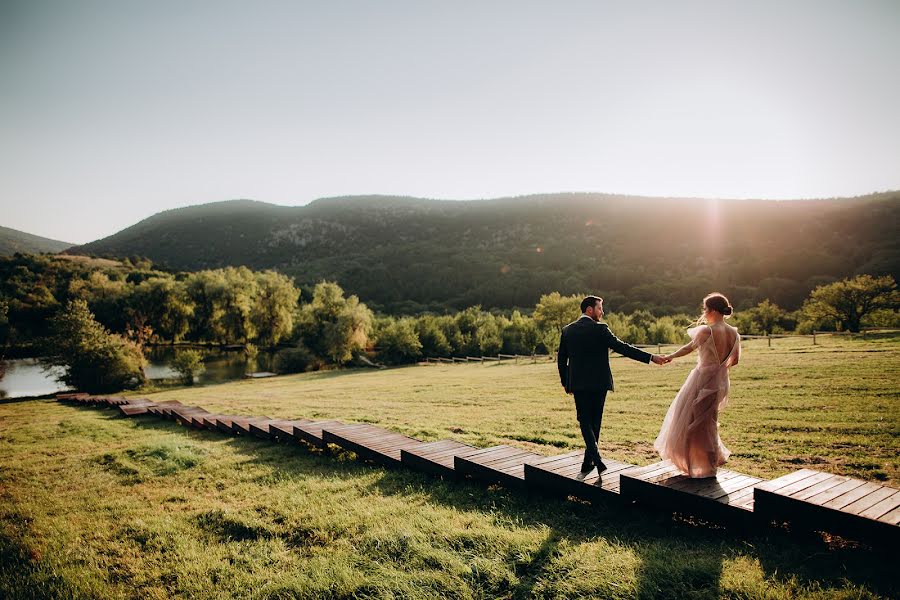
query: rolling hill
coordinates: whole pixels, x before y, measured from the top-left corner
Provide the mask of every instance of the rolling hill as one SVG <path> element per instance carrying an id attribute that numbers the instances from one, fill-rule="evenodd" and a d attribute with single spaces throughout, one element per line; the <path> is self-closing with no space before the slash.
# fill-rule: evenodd
<path id="1" fill-rule="evenodd" d="M 0 256 L 12 255 L 17 252 L 34 254 L 47 252 L 52 253 L 60 252 L 73 246 L 73 244 L 38 236 L 10 228 L 0 226 Z"/>
<path id="2" fill-rule="evenodd" d="M 285 207 L 245 199 L 188 207 L 159 213 L 107 238 L 70 249 L 69 253 L 111 257 L 144 256 L 167 268 L 183 271 L 242 264 L 255 269 L 274 268 L 291 275 L 305 288 L 323 279 L 335 280 L 375 308 L 391 312 L 437 311 L 479 304 L 487 308 L 530 307 L 545 292 L 578 293 L 588 291 L 602 294 L 614 310 L 694 310 L 703 294 L 715 288 L 727 293 L 739 308 L 769 298 L 787 308 L 796 308 L 816 284 L 859 273 L 898 275 L 900 264 L 900 191 L 854 198 L 786 201 L 655 198 L 584 193 L 541 195 L 478 201 L 443 201 L 391 196 L 364 196 L 320 199 L 305 206 Z"/>

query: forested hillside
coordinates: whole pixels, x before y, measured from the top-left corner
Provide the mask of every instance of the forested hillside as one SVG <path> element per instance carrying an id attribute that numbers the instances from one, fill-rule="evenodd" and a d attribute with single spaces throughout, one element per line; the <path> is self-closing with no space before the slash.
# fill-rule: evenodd
<path id="1" fill-rule="evenodd" d="M 107 257 L 142 256 L 168 268 L 192 270 L 242 264 L 254 269 L 275 268 L 291 276 L 306 290 L 321 279 L 333 280 L 374 308 L 395 313 L 464 308 L 478 303 L 487 308 L 532 307 L 542 294 L 555 290 L 565 294 L 588 291 L 604 295 L 610 308 L 627 312 L 646 307 L 659 314 L 694 311 L 703 294 L 717 288 L 730 296 L 738 308 L 752 306 L 767 297 L 787 309 L 795 309 L 816 285 L 858 273 L 889 274 L 896 278 L 900 269 L 900 192 L 855 198 L 793 201 L 673 199 L 592 194 L 556 194 L 478 201 L 445 201 L 379 196 L 322 199 L 302 207 L 285 207 L 244 200 L 203 205 L 163 212 L 109 237 L 69 251 Z"/>
<path id="2" fill-rule="evenodd" d="M 72 246 L 72 244 L 35 235 L 6 227 L 0 226 L 0 256 L 6 256 L 11 255 L 17 252 L 22 253 L 27 253 L 60 252 Z"/>

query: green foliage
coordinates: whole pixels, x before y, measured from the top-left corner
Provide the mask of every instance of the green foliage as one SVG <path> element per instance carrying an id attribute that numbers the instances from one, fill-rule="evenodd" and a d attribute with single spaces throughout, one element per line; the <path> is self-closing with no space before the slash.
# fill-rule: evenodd
<path id="1" fill-rule="evenodd" d="M 419 339 L 415 321 L 410 318 L 393 319 L 389 317 L 378 321 L 376 328 L 375 339 L 379 360 L 387 364 L 397 365 L 414 362 L 420 357 L 423 346 Z"/>
<path id="2" fill-rule="evenodd" d="M 442 319 L 429 315 L 425 315 L 416 319 L 416 332 L 421 345 L 421 354 L 426 357 L 448 357 L 452 355 L 452 347 L 442 326 Z"/>
<path id="3" fill-rule="evenodd" d="M 803 313 L 808 321 L 830 320 L 840 324 L 841 329 L 857 333 L 860 329 L 862 319 L 876 311 L 886 310 L 895 311 L 900 307 L 900 295 L 894 278 L 888 275 L 881 277 L 874 277 L 870 275 L 860 275 L 860 276 L 817 287 L 810 295 L 809 299 L 804 303 Z"/>
<path id="4" fill-rule="evenodd" d="M 180 341 L 187 334 L 194 311 L 194 306 L 188 297 L 185 283 L 168 277 L 155 277 L 145 280 L 134 287 L 129 304 L 129 311 L 131 315 L 131 323 L 150 323 L 158 337 L 164 340 L 175 342 Z"/>
<path id="5" fill-rule="evenodd" d="M 253 324 L 257 334 L 256 338 L 262 346 L 272 347 L 290 335 L 293 329 L 293 321 L 300 293 L 289 278 L 272 270 L 256 274 L 257 286 L 258 290 L 252 315 Z"/>
<path id="6" fill-rule="evenodd" d="M 0 356 L 2 356 L 7 344 L 9 336 L 9 320 L 8 316 L 9 308 L 8 301 L 4 298 L 0 297 Z"/>
<path id="7" fill-rule="evenodd" d="M 528 317 L 523 315 L 518 311 L 514 311 L 510 319 L 502 330 L 502 342 L 503 352 L 507 354 L 521 354 L 525 355 L 534 354 L 541 340 L 540 331 L 534 319 Z"/>
<path id="8" fill-rule="evenodd" d="M 542 339 L 546 347 L 553 352 L 557 350 L 562 329 L 567 324 L 578 318 L 581 314 L 580 305 L 583 295 L 562 296 L 558 291 L 542 295 L 534 311 L 534 319 L 542 334 Z"/>
<path id="9" fill-rule="evenodd" d="M 203 356 L 199 351 L 191 349 L 187 349 L 178 351 L 170 366 L 181 376 L 183 382 L 187 385 L 193 385 L 196 376 L 202 373 L 205 369 L 203 362 Z"/>
<path id="10" fill-rule="evenodd" d="M 63 367 L 60 381 L 78 390 L 93 393 L 101 393 L 137 387 L 146 381 L 143 371 L 144 357 L 137 345 L 117 335 L 112 334 L 96 321 L 84 300 L 73 300 L 67 305 L 66 309 L 52 320 L 51 328 L 53 335 L 47 342 L 43 359 L 47 365 Z"/>
<path id="11" fill-rule="evenodd" d="M 276 372 L 280 374 L 284 374 L 301 373 L 312 370 L 317 370 L 322 367 L 322 362 L 318 359 L 303 345 L 298 346 L 281 350 L 275 355 L 274 367 Z"/>
<path id="12" fill-rule="evenodd" d="M 736 313 L 731 320 L 733 325 L 737 327 L 744 335 L 764 335 L 782 332 L 792 324 L 787 312 L 783 310 L 776 304 L 766 299 L 761 302 L 755 307 Z"/>
<path id="13" fill-rule="evenodd" d="M 314 289 L 311 302 L 301 307 L 297 325 L 297 335 L 304 345 L 317 357 L 333 364 L 342 365 L 350 361 L 354 355 L 366 347 L 371 330 L 373 317 L 371 311 L 354 296 L 346 298 L 340 286 L 331 282 L 320 282 Z"/>

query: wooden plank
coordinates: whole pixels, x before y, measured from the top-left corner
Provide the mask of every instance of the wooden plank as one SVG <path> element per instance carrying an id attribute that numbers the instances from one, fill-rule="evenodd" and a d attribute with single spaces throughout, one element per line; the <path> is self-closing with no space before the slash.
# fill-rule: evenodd
<path id="1" fill-rule="evenodd" d="M 247 436 L 252 435 L 250 428 L 251 424 L 264 422 L 273 420 L 267 416 L 260 416 L 258 417 L 250 417 L 236 418 L 231 421 L 232 432 L 237 435 L 245 435 Z"/>
<path id="2" fill-rule="evenodd" d="M 481 452 L 485 449 L 478 448 L 459 442 L 451 440 L 454 447 L 437 453 L 423 452 L 428 444 L 415 448 L 401 449 L 401 463 L 414 469 L 449 477 L 458 477 L 455 467 L 455 460 L 457 456 L 464 458 Z"/>
<path id="3" fill-rule="evenodd" d="M 900 490 L 896 490 L 894 494 L 884 499 L 870 507 L 860 512 L 858 516 L 874 519 L 879 519 L 884 515 L 896 508 L 900 506 Z"/>
<path id="4" fill-rule="evenodd" d="M 878 521 L 885 523 L 889 525 L 897 526 L 900 522 L 900 507 L 898 507 L 885 514 L 878 518 Z"/>
<path id="5" fill-rule="evenodd" d="M 131 417 L 149 413 L 148 412 L 149 408 L 153 406 L 150 402 L 145 404 L 128 404 L 119 406 L 118 408 L 121 414 Z"/>
<path id="6" fill-rule="evenodd" d="M 296 439 L 322 449 L 325 445 L 322 435 L 323 429 L 327 427 L 333 429 L 338 428 L 344 425 L 342 422 L 334 420 L 315 420 L 308 423 L 294 426 L 293 434 Z"/>
<path id="7" fill-rule="evenodd" d="M 818 472 L 813 475 L 802 479 L 791 484 L 785 486 L 778 490 L 778 494 L 789 496 L 795 493 L 809 488 L 814 485 L 832 478 L 832 474 L 823 472 Z"/>
<path id="8" fill-rule="evenodd" d="M 859 515 L 863 511 L 873 506 L 883 500 L 888 498 L 894 494 L 897 490 L 889 487 L 880 487 L 865 496 L 846 506 L 841 509 L 844 513 L 855 515 Z"/>
<path id="9" fill-rule="evenodd" d="M 810 486 L 804 491 L 791 491 L 788 485 L 774 491 L 758 488 L 754 493 L 754 510 L 761 519 L 772 519 L 791 522 L 793 526 L 819 531 L 827 531 L 856 539 L 895 546 L 900 544 L 900 526 L 878 519 L 889 511 L 900 511 L 900 490 L 861 480 L 831 475 L 821 479 L 822 473 L 817 473 L 819 482 Z"/>
<path id="10" fill-rule="evenodd" d="M 837 497 L 822 505 L 823 507 L 828 508 L 841 509 L 846 506 L 882 487 L 877 484 L 868 482 Z"/>
<path id="11" fill-rule="evenodd" d="M 809 469 L 802 469 L 789 474 L 788 474 L 761 484 L 758 489 L 765 491 L 771 491 L 773 492 L 802 479 L 809 477 L 817 473 L 817 471 Z"/>
<path id="12" fill-rule="evenodd" d="M 455 450 L 461 443 L 454 440 L 447 439 L 431 442 L 424 442 L 417 452 L 417 455 L 422 456 L 427 456 L 436 455 L 446 451 Z"/>
<path id="13" fill-rule="evenodd" d="M 487 482 L 498 483 L 513 487 L 525 487 L 525 464 L 532 460 L 543 458 L 542 456 L 531 452 L 508 446 L 500 446 L 496 451 L 483 453 L 475 453 L 469 456 L 454 456 L 454 467 L 458 472 Z"/>
<path id="14" fill-rule="evenodd" d="M 845 493 L 865 484 L 865 481 L 850 478 L 848 481 L 804 499 L 812 504 L 821 505 Z"/>
<path id="15" fill-rule="evenodd" d="M 648 477 L 648 473 L 639 473 L 636 477 L 633 471 L 626 471 L 620 474 L 620 493 L 624 500 L 640 502 L 656 506 L 668 511 L 681 512 L 695 515 L 707 520 L 726 522 L 748 522 L 752 517 L 752 511 L 747 504 L 748 489 L 763 481 L 755 477 L 725 469 L 720 469 L 715 478 L 691 478 L 679 471 L 664 471 Z M 743 502 L 732 502 L 732 500 L 743 500 Z"/>
<path id="16" fill-rule="evenodd" d="M 322 434 L 324 443 L 332 443 L 357 454 L 360 458 L 377 462 L 386 466 L 395 467 L 401 464 L 401 450 L 421 446 L 423 442 L 386 429 L 382 435 L 373 437 L 364 429 L 348 427 L 340 428 L 323 429 Z"/>
<path id="17" fill-rule="evenodd" d="M 834 475 L 830 478 L 822 481 L 806 489 L 791 494 L 792 497 L 799 500 L 804 500 L 829 489 L 836 487 L 850 480 L 850 478 L 844 476 Z"/>
<path id="18" fill-rule="evenodd" d="M 295 426 L 311 422 L 311 421 L 303 419 L 296 420 L 280 420 L 269 425 L 269 430 L 270 436 L 280 442 L 293 441 L 294 437 L 293 431 Z"/>

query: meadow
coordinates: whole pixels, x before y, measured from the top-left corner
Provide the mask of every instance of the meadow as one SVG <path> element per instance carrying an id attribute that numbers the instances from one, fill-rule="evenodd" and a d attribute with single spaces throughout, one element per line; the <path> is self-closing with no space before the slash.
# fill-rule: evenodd
<path id="1" fill-rule="evenodd" d="M 0 403 L 0 596 L 11 598 L 76 597 L 93 598 L 248 597 L 259 598 L 849 598 L 894 597 L 900 594 L 894 555 L 840 539 L 778 530 L 736 531 L 643 509 L 576 502 L 367 465 L 338 450 L 329 453 L 194 430 L 152 418 L 125 419 L 110 410 L 73 407 L 46 400 Z M 900 486 L 900 337 L 852 339 L 825 336 L 814 347 L 808 338 L 745 342 L 741 364 L 733 369 L 731 402 L 721 416 L 721 436 L 732 453 L 730 469 L 771 478 L 806 466 Z M 210 410 L 291 418 L 326 418 L 371 422 L 427 441 L 450 437 L 479 446 L 504 443 L 551 455 L 581 447 L 572 402 L 561 390 L 554 363 L 415 366 L 377 371 L 331 371 L 152 393 L 153 400 L 175 399 Z M 601 445 L 604 456 L 643 465 L 657 460 L 651 446 L 666 409 L 694 361 L 692 356 L 662 368 L 617 358 L 612 361 L 617 390 L 607 400 Z"/>

